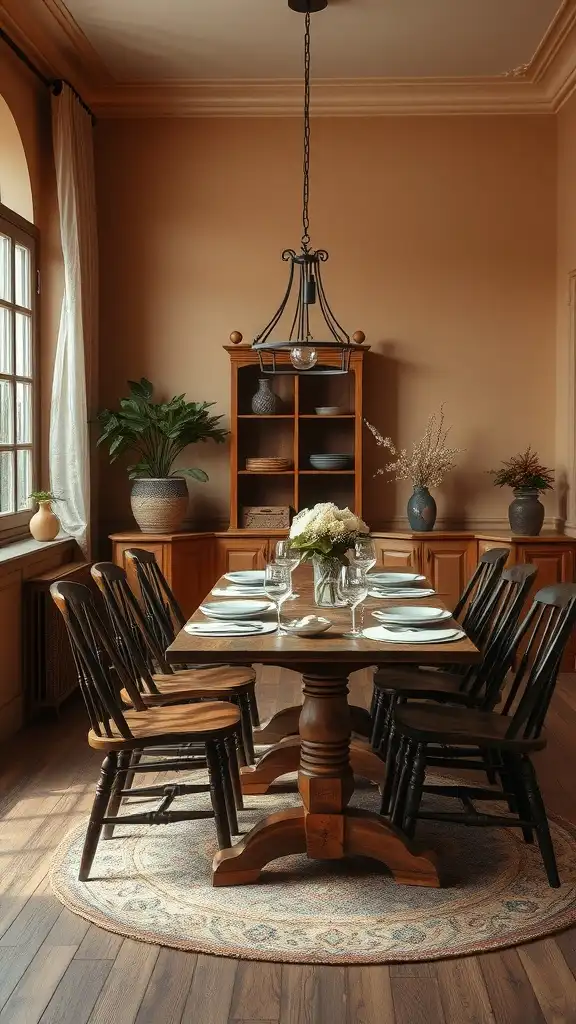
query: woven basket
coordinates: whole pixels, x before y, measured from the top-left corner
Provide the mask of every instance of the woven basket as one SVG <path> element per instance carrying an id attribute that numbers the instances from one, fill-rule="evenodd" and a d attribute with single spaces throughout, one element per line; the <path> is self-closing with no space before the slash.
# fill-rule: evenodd
<path id="1" fill-rule="evenodd" d="M 241 515 L 242 527 L 252 529 L 288 529 L 290 525 L 290 506 L 249 506 L 242 508 Z"/>

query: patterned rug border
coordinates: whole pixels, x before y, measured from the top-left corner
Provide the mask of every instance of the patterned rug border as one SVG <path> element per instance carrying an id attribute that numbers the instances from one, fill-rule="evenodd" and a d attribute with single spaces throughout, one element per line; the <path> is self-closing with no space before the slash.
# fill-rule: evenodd
<path id="1" fill-rule="evenodd" d="M 105 930 L 128 938 L 163 947 L 239 960 L 286 963 L 306 963 L 329 966 L 372 965 L 382 964 L 423 963 L 447 959 L 456 959 L 502 949 L 509 949 L 559 933 L 576 924 L 576 899 L 573 907 L 559 913 L 539 926 L 533 925 L 520 928 L 514 934 L 487 942 L 465 943 L 459 951 L 431 952 L 427 956 L 405 954 L 401 956 L 331 956 L 327 954 L 316 957 L 310 954 L 300 955 L 288 951 L 264 953 L 257 949 L 247 953 L 245 948 L 231 946 L 223 947 L 201 939 L 164 941 L 159 935 L 139 929 L 121 928 L 103 914 L 86 907 L 68 894 L 59 884 L 57 876 L 62 851 L 68 849 L 72 841 L 85 833 L 87 818 L 64 836 L 54 853 L 49 874 L 50 883 L 53 893 L 64 906 L 76 915 Z M 576 843 L 576 825 L 557 815 L 548 815 L 550 822 L 564 830 Z"/>

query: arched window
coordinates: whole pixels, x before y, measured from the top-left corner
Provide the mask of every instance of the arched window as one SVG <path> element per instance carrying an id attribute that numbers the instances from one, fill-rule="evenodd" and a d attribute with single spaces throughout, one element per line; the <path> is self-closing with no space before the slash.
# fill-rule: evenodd
<path id="1" fill-rule="evenodd" d="M 30 493 L 36 484 L 36 409 L 35 396 L 36 336 L 35 311 L 37 287 L 36 248 L 37 234 L 33 226 L 32 190 L 25 152 L 17 125 L 5 100 L 0 96 L 0 540 L 19 535 L 25 530 L 32 512 Z"/>

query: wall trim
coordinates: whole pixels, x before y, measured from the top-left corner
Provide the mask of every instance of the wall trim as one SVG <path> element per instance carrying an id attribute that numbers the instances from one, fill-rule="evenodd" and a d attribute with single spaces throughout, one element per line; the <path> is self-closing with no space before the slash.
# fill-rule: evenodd
<path id="1" fill-rule="evenodd" d="M 47 76 L 69 78 L 100 118 L 195 117 L 285 117 L 301 115 L 301 80 L 203 80 L 125 83 L 116 81 L 66 6 L 65 0 L 4 0 L 0 12 L 0 23 Z M 554 114 L 576 89 L 576 0 L 564 0 L 530 62 L 497 77 L 326 79 L 313 81 L 313 115 L 318 116 L 344 116 L 544 114 Z"/>

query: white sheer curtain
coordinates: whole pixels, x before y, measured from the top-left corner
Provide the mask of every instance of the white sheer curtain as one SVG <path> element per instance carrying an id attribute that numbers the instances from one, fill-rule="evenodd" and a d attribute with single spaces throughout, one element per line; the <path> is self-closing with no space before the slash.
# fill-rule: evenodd
<path id="1" fill-rule="evenodd" d="M 77 540 L 86 555 L 90 554 L 90 452 L 89 421 L 96 409 L 92 407 L 96 384 L 98 323 L 97 236 L 93 144 L 91 117 L 83 108 L 70 88 L 64 83 L 61 94 L 52 97 L 52 126 L 64 268 L 64 291 L 53 377 L 49 447 L 51 489 L 60 499 L 57 509 L 64 531 Z"/>

